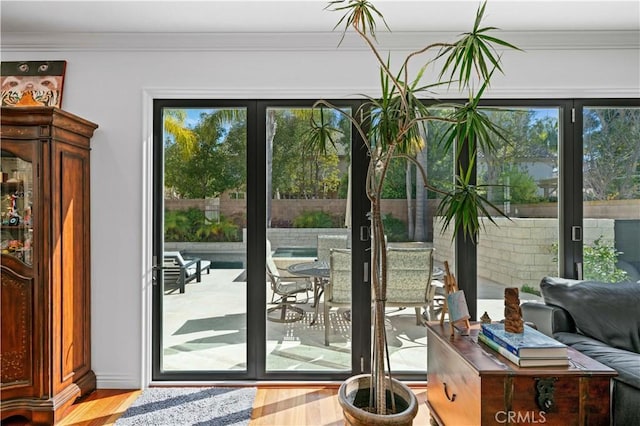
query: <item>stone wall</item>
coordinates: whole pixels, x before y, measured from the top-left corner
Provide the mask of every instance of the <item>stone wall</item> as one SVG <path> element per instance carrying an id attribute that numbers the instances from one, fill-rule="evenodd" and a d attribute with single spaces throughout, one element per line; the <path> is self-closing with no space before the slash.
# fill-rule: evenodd
<path id="1" fill-rule="evenodd" d="M 627 219 L 640 219 L 640 199 L 630 200 L 620 200 L 588 201 L 584 202 L 583 211 L 584 218 L 604 218 Z M 558 203 L 536 203 L 534 204 L 520 204 L 511 206 L 512 216 L 519 217 L 553 218 L 558 216 Z"/>
<path id="2" fill-rule="evenodd" d="M 520 287 L 525 284 L 537 288 L 542 277 L 550 275 L 558 275 L 558 263 L 554 259 L 556 254 L 552 252 L 553 244 L 558 242 L 558 219 L 528 218 L 514 218 L 510 220 L 503 218 L 494 218 L 498 226 L 494 225 L 486 219 L 481 219 L 485 229 L 480 234 L 478 248 L 478 277 L 508 286 Z M 601 236 L 605 241 L 614 242 L 614 219 L 584 219 L 584 240 L 588 245 Z M 452 240 L 452 228 L 443 233 L 437 231 L 434 236 L 435 258 L 437 262 L 449 261 L 451 268 L 455 264 Z M 434 225 L 437 230 L 441 229 L 441 219 L 435 218 Z"/>
<path id="3" fill-rule="evenodd" d="M 274 250 L 280 247 L 317 247 L 317 235 L 347 235 L 349 239 L 349 246 L 351 246 L 350 242 L 351 230 L 346 228 L 271 228 L 267 230 L 267 236 Z"/>
<path id="4" fill-rule="evenodd" d="M 291 222 L 304 211 L 323 211 L 343 220 L 345 216 L 346 200 L 342 199 L 293 200 L 283 199 L 272 200 L 272 219 L 276 222 Z M 224 197 L 219 199 L 207 199 L 165 199 L 165 207 L 169 210 L 179 210 L 191 208 L 198 208 L 204 211 L 218 209 L 224 217 L 244 217 L 246 212 L 246 200 Z M 607 201 L 589 201 L 584 203 L 584 218 L 639 219 L 640 200 L 609 200 Z M 555 218 L 558 214 L 558 203 L 537 203 L 529 204 L 511 205 L 511 213 L 513 217 L 532 218 Z M 396 199 L 390 200 L 384 199 L 381 205 L 383 214 L 389 213 L 394 217 L 406 222 L 407 214 L 407 205 L 405 199 Z M 428 200 L 427 215 L 427 220 L 429 224 L 437 211 L 437 200 Z"/>

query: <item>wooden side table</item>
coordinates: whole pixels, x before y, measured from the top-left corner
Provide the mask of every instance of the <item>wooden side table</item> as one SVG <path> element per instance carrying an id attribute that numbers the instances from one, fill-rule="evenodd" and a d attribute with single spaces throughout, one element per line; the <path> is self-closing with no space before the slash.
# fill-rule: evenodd
<path id="1" fill-rule="evenodd" d="M 574 350 L 569 347 L 570 367 L 519 367 L 478 341 L 479 323 L 472 323 L 470 335 L 464 336 L 457 334 L 451 339 L 449 323 L 429 322 L 427 326 L 428 342 L 428 380 L 427 402 L 430 412 L 432 425 L 515 425 L 519 424 L 570 425 L 610 425 L 610 379 L 617 375 L 616 371 Z"/>

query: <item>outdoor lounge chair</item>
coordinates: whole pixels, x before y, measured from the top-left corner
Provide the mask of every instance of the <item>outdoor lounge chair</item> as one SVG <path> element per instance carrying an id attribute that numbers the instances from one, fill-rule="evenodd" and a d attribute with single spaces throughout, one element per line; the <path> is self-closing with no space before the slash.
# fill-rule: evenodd
<path id="1" fill-rule="evenodd" d="M 185 270 L 177 265 L 171 260 L 164 263 L 162 266 L 155 268 L 163 273 L 163 291 L 167 294 L 174 293 L 178 289 L 180 293 L 185 293 L 185 285 L 187 281 Z"/>
<path id="2" fill-rule="evenodd" d="M 201 274 L 205 271 L 209 274 L 211 265 L 210 261 L 197 258 L 189 258 L 185 259 L 179 251 L 168 251 L 164 253 L 164 260 L 162 269 L 164 273 L 165 285 L 173 282 L 180 287 L 180 292 L 184 294 L 184 287 L 186 283 L 194 280 L 201 282 Z"/>

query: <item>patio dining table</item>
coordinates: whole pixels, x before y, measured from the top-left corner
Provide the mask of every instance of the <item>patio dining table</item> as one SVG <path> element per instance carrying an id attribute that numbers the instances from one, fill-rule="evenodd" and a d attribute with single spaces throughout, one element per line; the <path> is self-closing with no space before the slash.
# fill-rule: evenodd
<path id="1" fill-rule="evenodd" d="M 288 272 L 293 275 L 311 278 L 313 283 L 314 300 L 312 305 L 314 308 L 314 317 L 310 324 L 312 325 L 316 322 L 318 317 L 319 299 L 323 293 L 325 284 L 328 282 L 329 274 L 329 263 L 326 261 L 321 261 L 318 260 L 310 262 L 305 262 L 293 264 L 287 267 Z"/>

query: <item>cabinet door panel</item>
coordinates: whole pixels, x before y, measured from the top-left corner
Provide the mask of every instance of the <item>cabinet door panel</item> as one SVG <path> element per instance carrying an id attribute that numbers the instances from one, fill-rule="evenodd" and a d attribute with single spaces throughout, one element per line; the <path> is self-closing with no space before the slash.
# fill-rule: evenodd
<path id="1" fill-rule="evenodd" d="M 53 251 L 53 272 L 55 279 L 54 297 L 55 303 L 54 316 L 59 319 L 61 326 L 58 338 L 60 354 L 60 382 L 73 379 L 73 376 L 89 368 L 89 348 L 84 347 L 89 331 L 88 326 L 89 320 L 87 310 L 89 302 L 89 288 L 86 284 L 89 280 L 89 231 L 87 210 L 88 206 L 88 151 L 64 145 L 54 145 L 53 157 L 55 162 L 54 170 L 55 176 L 53 193 L 57 199 L 54 205 L 54 216 L 56 220 L 53 227 L 54 244 Z"/>
<path id="2" fill-rule="evenodd" d="M 1 370 L 2 394 L 9 394 L 19 389 L 21 394 L 34 385 L 34 373 L 32 367 L 33 353 L 34 349 L 32 340 L 34 308 L 33 291 L 34 280 L 16 273 L 3 265 L 1 269 L 1 292 L 0 296 L 1 310 L 0 314 L 3 326 L 1 336 Z"/>

